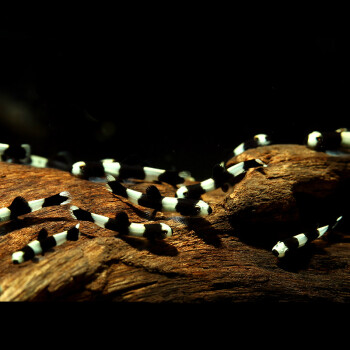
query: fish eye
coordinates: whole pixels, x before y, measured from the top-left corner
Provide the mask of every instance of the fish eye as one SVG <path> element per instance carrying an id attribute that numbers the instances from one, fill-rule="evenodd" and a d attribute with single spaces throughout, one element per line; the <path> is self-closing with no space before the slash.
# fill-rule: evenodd
<path id="1" fill-rule="evenodd" d="M 199 214 L 201 211 L 201 207 L 197 206 L 195 206 L 194 209 L 195 214 Z"/>
<path id="2" fill-rule="evenodd" d="M 162 230 L 161 231 L 162 237 L 165 238 L 172 235 L 172 231 L 171 229 L 169 230 L 164 229 Z"/>
<path id="3" fill-rule="evenodd" d="M 222 191 L 224 192 L 228 192 L 229 188 L 229 184 L 225 183 L 222 185 Z"/>

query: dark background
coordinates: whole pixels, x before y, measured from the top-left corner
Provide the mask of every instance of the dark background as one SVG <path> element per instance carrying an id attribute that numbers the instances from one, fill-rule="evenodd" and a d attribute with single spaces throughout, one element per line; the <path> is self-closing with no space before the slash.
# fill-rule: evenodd
<path id="1" fill-rule="evenodd" d="M 112 157 L 118 160 L 163 168 L 187 169 L 198 179 L 209 177 L 214 164 L 223 160 L 241 142 L 257 133 L 267 132 L 278 142 L 301 143 L 308 132 L 315 130 L 331 130 L 348 126 L 349 100 L 349 71 L 348 36 L 326 32 L 279 32 L 278 28 L 265 35 L 260 34 L 259 28 L 248 31 L 244 28 L 238 31 L 223 24 L 209 23 L 205 26 L 179 24 L 175 26 L 160 27 L 144 24 L 138 27 L 131 25 L 121 30 L 87 30 L 83 28 L 79 30 L 47 29 L 0 32 L 0 143 L 31 143 L 33 154 L 49 156 L 63 150 L 72 152 L 74 160 L 93 160 Z M 267 93 L 269 77 L 272 81 L 272 93 Z"/>

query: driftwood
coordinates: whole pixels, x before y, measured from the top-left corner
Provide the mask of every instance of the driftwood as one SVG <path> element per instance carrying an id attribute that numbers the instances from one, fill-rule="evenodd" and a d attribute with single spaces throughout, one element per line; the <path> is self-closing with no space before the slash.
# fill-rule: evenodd
<path id="1" fill-rule="evenodd" d="M 219 189 L 202 197 L 213 207 L 213 213 L 206 218 L 181 221 L 171 219 L 174 215 L 158 213 L 154 221 L 168 223 L 174 230 L 173 236 L 162 241 L 150 242 L 143 239 L 120 236 L 115 232 L 100 228 L 89 222 L 80 222 L 82 235 L 78 241 L 65 243 L 35 260 L 16 265 L 11 260 L 12 253 L 35 239 L 41 228 L 46 228 L 52 234 L 66 230 L 77 223 L 68 213 L 68 206 L 46 208 L 23 216 L 16 220 L 0 224 L 0 301 L 96 301 L 103 300 L 123 302 L 178 303 L 226 302 L 325 301 L 350 302 L 350 284 L 349 271 L 350 253 L 349 232 L 338 230 L 298 250 L 293 256 L 279 260 L 271 252 L 272 246 L 280 239 L 298 233 L 303 229 L 327 219 L 328 214 L 336 214 L 344 205 L 350 176 L 349 157 L 333 157 L 296 145 L 275 145 L 249 150 L 229 161 L 227 165 L 247 159 L 259 158 L 269 164 L 267 168 L 250 169 L 242 180 L 228 194 Z M 95 213 L 113 217 L 117 211 L 125 210 L 133 222 L 147 222 L 140 214 L 150 210 L 129 204 L 127 200 L 114 196 L 102 184 L 80 179 L 62 171 L 4 163 L 0 163 L 0 207 L 8 206 L 16 196 L 21 195 L 30 200 L 46 197 L 62 191 L 71 191 L 73 204 Z M 176 190 L 167 184 L 156 184 L 163 195 L 174 196 Z M 144 191 L 150 183 L 136 182 L 130 187 Z"/>

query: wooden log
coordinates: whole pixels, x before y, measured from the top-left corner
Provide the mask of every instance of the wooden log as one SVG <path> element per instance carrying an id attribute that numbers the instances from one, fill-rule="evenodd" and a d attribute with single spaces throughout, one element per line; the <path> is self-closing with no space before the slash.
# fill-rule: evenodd
<path id="1" fill-rule="evenodd" d="M 259 158 L 269 164 L 267 168 L 251 169 L 229 194 L 219 189 L 202 197 L 213 207 L 213 213 L 206 218 L 195 218 L 182 222 L 173 219 L 173 214 L 158 213 L 154 222 L 164 222 L 173 228 L 173 236 L 160 241 L 148 241 L 144 239 L 121 236 L 115 232 L 100 228 L 89 222 L 80 222 L 82 235 L 79 240 L 56 247 L 37 260 L 15 265 L 11 260 L 12 253 L 35 239 L 40 229 L 45 228 L 52 234 L 68 229 L 77 223 L 69 214 L 69 205 L 45 208 L 12 221 L 0 224 L 0 301 L 78 301 L 103 300 L 125 302 L 173 303 L 234 302 L 323 301 L 350 302 L 349 253 L 349 231 L 337 231 L 302 248 L 289 258 L 278 259 L 271 252 L 272 246 L 280 239 L 297 233 L 318 220 L 326 219 L 325 214 L 336 211 L 343 205 L 350 173 L 350 164 L 347 157 L 333 157 L 296 145 L 275 145 L 249 150 L 229 161 L 227 165 L 247 159 Z M 72 204 L 95 213 L 113 217 L 118 211 L 125 210 L 133 222 L 147 222 L 141 214 L 150 209 L 129 204 L 127 200 L 113 195 L 103 184 L 80 179 L 62 171 L 4 163 L 0 163 L 0 207 L 8 206 L 15 197 L 20 195 L 30 200 L 46 197 L 62 191 L 69 191 L 72 196 Z M 176 190 L 165 184 L 156 184 L 163 195 L 174 196 Z M 150 183 L 136 182 L 131 188 L 144 191 Z"/>

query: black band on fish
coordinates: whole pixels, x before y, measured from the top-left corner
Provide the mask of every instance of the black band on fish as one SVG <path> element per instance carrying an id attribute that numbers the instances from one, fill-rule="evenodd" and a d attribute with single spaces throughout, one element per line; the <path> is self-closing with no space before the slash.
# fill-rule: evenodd
<path id="1" fill-rule="evenodd" d="M 0 160 L 8 162 L 19 163 L 27 161 L 31 153 L 31 149 L 30 145 L 26 144 L 12 144 L 14 145 L 4 144 L 0 143 Z"/>
<path id="2" fill-rule="evenodd" d="M 29 205 L 27 201 L 23 197 L 19 196 L 12 201 L 11 205 L 6 208 L 10 211 L 10 214 L 9 219 L 13 219 L 18 217 L 19 216 L 32 212 L 32 208 Z M 1 220 L 4 221 L 6 220 Z"/>

